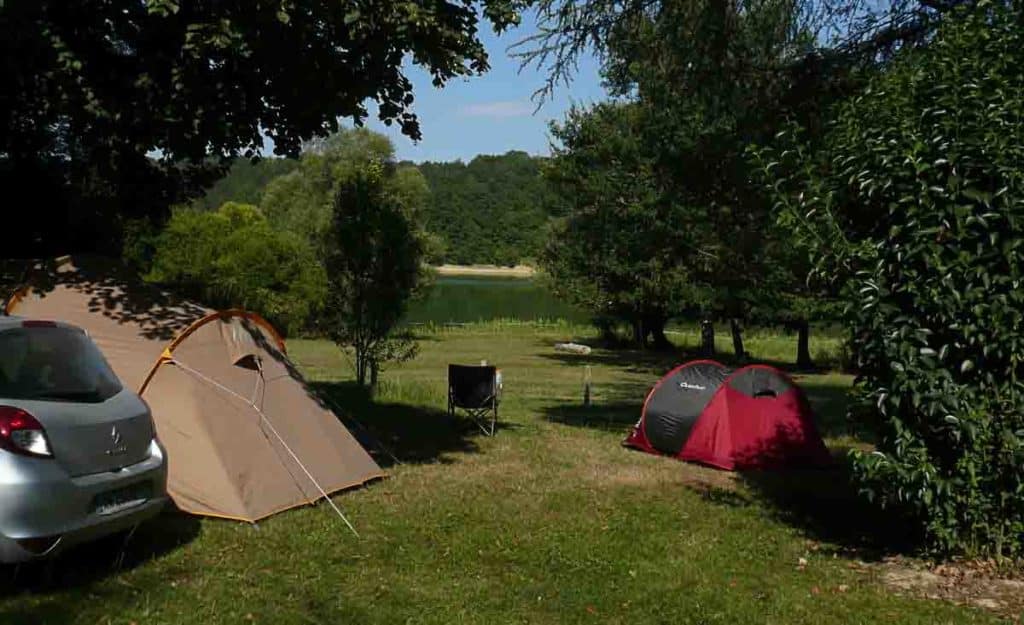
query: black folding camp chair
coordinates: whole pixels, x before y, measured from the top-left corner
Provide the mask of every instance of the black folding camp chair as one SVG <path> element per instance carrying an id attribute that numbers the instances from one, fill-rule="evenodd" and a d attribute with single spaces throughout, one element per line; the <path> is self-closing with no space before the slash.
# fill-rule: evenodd
<path id="1" fill-rule="evenodd" d="M 454 417 L 456 409 L 461 409 L 472 418 L 486 435 L 490 436 L 494 435 L 497 420 L 500 389 L 497 382 L 497 369 L 493 366 L 476 366 L 448 365 L 448 414 Z"/>

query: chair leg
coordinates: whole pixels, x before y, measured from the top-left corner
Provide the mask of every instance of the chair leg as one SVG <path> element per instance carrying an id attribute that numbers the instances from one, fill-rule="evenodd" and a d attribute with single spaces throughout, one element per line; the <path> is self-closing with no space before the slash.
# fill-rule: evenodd
<path id="1" fill-rule="evenodd" d="M 488 409 L 468 409 L 466 412 L 469 417 L 478 427 L 485 436 L 491 436 L 492 434 L 488 427 L 487 414 Z"/>
<path id="2" fill-rule="evenodd" d="M 496 432 L 496 427 L 498 416 L 498 405 L 496 400 L 492 400 L 490 406 L 485 405 L 481 408 L 462 408 L 463 412 L 474 422 L 485 436 L 494 436 Z M 448 413 L 451 418 L 455 418 L 459 407 L 455 405 L 454 401 L 449 397 L 448 408 Z"/>

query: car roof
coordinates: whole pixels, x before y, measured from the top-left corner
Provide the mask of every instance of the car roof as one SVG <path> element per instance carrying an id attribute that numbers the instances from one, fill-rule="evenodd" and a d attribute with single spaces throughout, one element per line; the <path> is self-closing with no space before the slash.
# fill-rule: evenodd
<path id="1" fill-rule="evenodd" d="M 44 322 L 48 325 L 52 324 L 53 326 L 73 329 L 85 332 L 81 328 L 64 322 L 49 320 L 37 320 L 16 316 L 10 316 L 0 315 L 0 331 L 4 330 L 8 330 L 13 328 L 24 327 L 26 323 L 38 322 L 40 321 Z"/>

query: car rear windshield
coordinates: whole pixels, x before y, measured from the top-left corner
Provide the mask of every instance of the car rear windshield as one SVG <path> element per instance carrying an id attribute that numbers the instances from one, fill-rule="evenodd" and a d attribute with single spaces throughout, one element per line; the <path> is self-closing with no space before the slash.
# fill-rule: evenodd
<path id="1" fill-rule="evenodd" d="M 0 331 L 0 397 L 17 399 L 92 402 L 103 402 L 121 391 L 122 385 L 92 341 L 81 330 L 59 327 L 23 327 Z"/>

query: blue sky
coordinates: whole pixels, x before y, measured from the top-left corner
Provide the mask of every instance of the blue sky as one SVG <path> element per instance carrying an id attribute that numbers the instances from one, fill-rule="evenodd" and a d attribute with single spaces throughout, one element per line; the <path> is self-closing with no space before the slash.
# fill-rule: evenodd
<path id="1" fill-rule="evenodd" d="M 532 93 L 544 84 L 544 74 L 532 67 L 518 72 L 519 61 L 508 56 L 507 47 L 536 31 L 533 14 L 524 15 L 522 26 L 497 37 L 487 24 L 482 24 L 483 40 L 490 56 L 491 70 L 485 75 L 450 82 L 442 89 L 434 88 L 427 73 L 413 67 L 407 72 L 414 85 L 416 100 L 413 108 L 420 120 L 423 139 L 415 144 L 393 127 L 386 127 L 374 118 L 368 120 L 367 127 L 385 133 L 393 139 L 399 159 L 421 162 L 425 160 L 444 161 L 460 159 L 467 161 L 480 154 L 499 154 L 511 150 L 521 150 L 534 154 L 549 153 L 548 121 L 561 118 L 572 103 L 587 104 L 604 99 L 605 93 L 600 84 L 597 61 L 591 57 L 584 60 L 570 85 L 560 85 L 555 94 L 535 113 L 536 104 L 531 100 Z"/>

